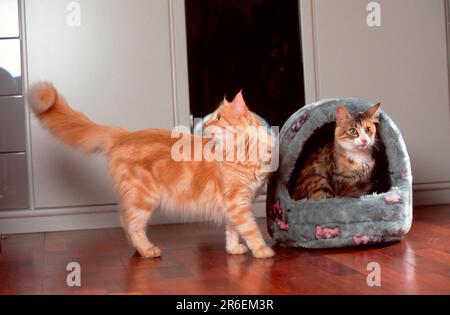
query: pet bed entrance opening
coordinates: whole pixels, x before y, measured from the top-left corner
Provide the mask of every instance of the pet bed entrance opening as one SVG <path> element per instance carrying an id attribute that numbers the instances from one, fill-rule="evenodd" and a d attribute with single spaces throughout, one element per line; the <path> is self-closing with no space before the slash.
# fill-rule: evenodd
<path id="1" fill-rule="evenodd" d="M 334 133 L 336 126 L 336 122 L 329 122 L 316 129 L 313 134 L 305 143 L 297 160 L 289 181 L 287 187 L 291 198 L 296 186 L 297 176 L 303 167 L 305 162 L 315 149 L 333 141 L 334 139 Z M 384 143 L 380 135 L 380 132 L 377 132 L 377 138 L 373 156 L 376 161 L 372 176 L 372 179 L 374 183 L 374 187 L 368 194 L 378 193 L 376 194 L 387 192 L 391 187 L 391 183 L 389 173 L 389 165 L 385 150 Z M 381 127 L 377 124 L 377 131 Z"/>

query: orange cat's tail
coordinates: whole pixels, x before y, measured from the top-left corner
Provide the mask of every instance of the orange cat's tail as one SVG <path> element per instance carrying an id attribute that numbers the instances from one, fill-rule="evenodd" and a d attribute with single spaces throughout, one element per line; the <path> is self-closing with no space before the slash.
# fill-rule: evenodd
<path id="1" fill-rule="evenodd" d="M 74 148 L 87 153 L 102 152 L 108 152 L 113 145 L 117 137 L 127 132 L 124 129 L 96 124 L 83 114 L 71 108 L 64 99 L 57 91 L 51 83 L 45 82 L 41 82 L 32 86 L 28 95 L 28 101 L 37 118 L 57 137 Z"/>

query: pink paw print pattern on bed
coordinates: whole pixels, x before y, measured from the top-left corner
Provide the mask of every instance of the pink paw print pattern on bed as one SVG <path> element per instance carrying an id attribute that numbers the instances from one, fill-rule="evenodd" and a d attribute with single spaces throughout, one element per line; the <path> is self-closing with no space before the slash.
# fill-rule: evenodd
<path id="1" fill-rule="evenodd" d="M 306 121 L 307 121 L 308 117 L 306 113 L 304 113 L 299 119 L 292 127 L 292 131 L 294 132 L 298 132 L 302 127 Z"/>
<path id="2" fill-rule="evenodd" d="M 338 227 L 334 228 L 322 228 L 320 225 L 316 226 L 316 230 L 315 235 L 316 235 L 316 239 L 329 239 L 339 237 L 340 233 L 339 229 Z"/>
<path id="3" fill-rule="evenodd" d="M 403 170 L 400 174 L 402 178 L 412 176 L 411 172 L 408 170 Z"/>
<path id="4" fill-rule="evenodd" d="M 286 222 L 278 218 L 276 218 L 276 222 L 280 230 L 287 231 L 289 228 L 289 223 Z"/>
<path id="5" fill-rule="evenodd" d="M 398 203 L 402 201 L 401 197 L 397 194 L 393 194 L 395 195 L 388 195 L 384 196 L 385 201 L 390 204 L 393 204 Z"/>
<path id="6" fill-rule="evenodd" d="M 274 216 L 276 217 L 280 215 L 281 215 L 280 201 L 278 198 L 271 206 L 271 210 Z"/>
<path id="7" fill-rule="evenodd" d="M 354 236 L 353 239 L 356 245 L 365 245 L 375 240 L 373 236 L 369 235 L 363 235 L 359 236 Z"/>
<path id="8" fill-rule="evenodd" d="M 283 219 L 283 215 L 280 204 L 280 200 L 278 198 L 271 206 L 271 208 L 272 214 L 275 219 L 276 224 L 277 224 L 279 229 L 283 231 L 287 231 L 289 228 L 289 223 L 285 220 Z"/>

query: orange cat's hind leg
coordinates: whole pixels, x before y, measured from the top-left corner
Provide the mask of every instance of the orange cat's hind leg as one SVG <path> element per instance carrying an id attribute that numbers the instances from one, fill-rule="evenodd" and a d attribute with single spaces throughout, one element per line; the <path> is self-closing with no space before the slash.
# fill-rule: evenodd
<path id="1" fill-rule="evenodd" d="M 146 232 L 148 223 L 154 210 L 157 208 L 157 200 L 152 200 L 148 197 L 136 198 L 135 194 L 129 193 L 127 198 L 122 200 L 123 205 L 123 209 L 121 213 L 122 224 L 129 240 L 134 248 L 135 248 L 142 257 L 148 258 L 152 258 L 161 256 L 161 252 L 159 248 L 150 242 Z"/>
<path id="2" fill-rule="evenodd" d="M 229 222 L 233 227 L 246 242 L 252 253 L 255 258 L 269 258 L 275 255 L 274 251 L 268 246 L 267 246 L 257 225 L 254 218 L 251 210 L 251 206 L 241 206 L 234 204 L 229 207 L 227 212 L 229 220 Z"/>
<path id="3" fill-rule="evenodd" d="M 246 245 L 239 242 L 239 235 L 237 231 L 229 224 L 227 224 L 226 229 L 226 247 L 227 253 L 235 255 L 245 254 L 248 250 L 247 246 Z"/>

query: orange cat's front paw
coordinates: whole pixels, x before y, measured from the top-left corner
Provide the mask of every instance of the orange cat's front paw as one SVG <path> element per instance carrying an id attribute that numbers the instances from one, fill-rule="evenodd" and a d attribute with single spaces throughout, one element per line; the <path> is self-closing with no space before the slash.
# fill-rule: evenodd
<path id="1" fill-rule="evenodd" d="M 270 258 L 274 256 L 275 254 L 275 252 L 269 247 L 265 245 L 261 247 L 254 251 L 253 252 L 253 256 L 256 258 Z"/>
<path id="2" fill-rule="evenodd" d="M 153 258 L 160 257 L 161 255 L 161 251 L 158 247 L 154 246 L 153 246 L 146 249 L 141 252 L 142 251 L 139 251 L 142 257 L 147 258 Z"/>
<path id="3" fill-rule="evenodd" d="M 237 244 L 236 246 L 231 249 L 227 249 L 228 254 L 237 255 L 245 254 L 248 250 L 247 246 L 243 244 Z"/>

